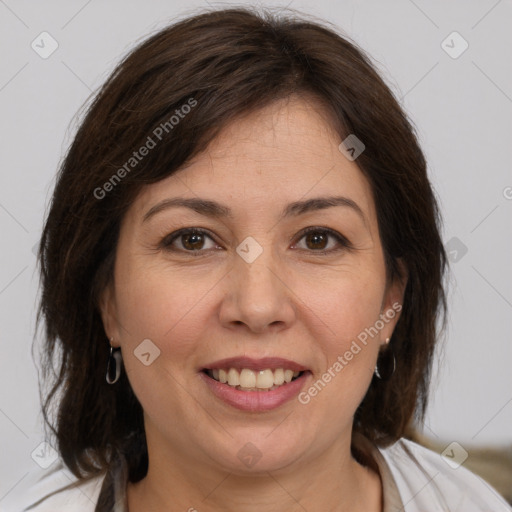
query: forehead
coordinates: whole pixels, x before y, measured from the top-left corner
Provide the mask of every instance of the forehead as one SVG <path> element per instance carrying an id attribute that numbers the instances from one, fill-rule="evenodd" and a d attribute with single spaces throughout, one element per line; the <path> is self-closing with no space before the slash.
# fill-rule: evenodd
<path id="1" fill-rule="evenodd" d="M 268 211 L 281 210 L 283 204 L 311 197 L 333 195 L 343 195 L 355 201 L 371 220 L 374 214 L 374 207 L 369 183 L 355 162 L 348 160 L 338 149 L 341 139 L 329 121 L 329 114 L 320 103 L 311 98 L 292 96 L 239 118 L 227 125 L 204 151 L 171 176 L 157 183 L 144 187 L 133 204 L 132 213 L 141 218 L 153 204 L 171 197 L 199 197 L 224 202 L 241 216 L 252 208 Z"/>

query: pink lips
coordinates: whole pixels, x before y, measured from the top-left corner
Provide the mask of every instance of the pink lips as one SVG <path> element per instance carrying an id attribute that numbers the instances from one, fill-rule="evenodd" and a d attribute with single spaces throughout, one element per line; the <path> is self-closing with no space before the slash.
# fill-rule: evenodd
<path id="1" fill-rule="evenodd" d="M 313 374 L 305 367 L 291 360 L 272 357 L 255 359 L 244 356 L 219 360 L 207 365 L 199 373 L 200 377 L 214 395 L 232 407 L 249 412 L 260 412 L 272 410 L 295 398 Z M 269 369 L 273 370 L 280 368 L 303 372 L 298 377 L 289 383 L 285 383 L 272 390 L 244 391 L 220 382 L 208 376 L 204 370 L 219 369 L 228 369 L 233 368 L 240 370 L 245 368 L 255 371 Z"/>
<path id="2" fill-rule="evenodd" d="M 239 356 L 241 357 L 228 358 L 216 361 L 205 366 L 204 369 L 225 369 L 234 368 L 240 370 L 244 368 L 256 371 L 268 369 L 274 370 L 279 368 L 288 369 L 295 371 L 305 371 L 307 368 L 293 361 L 281 358 L 271 357 L 256 359 L 244 356 Z"/>

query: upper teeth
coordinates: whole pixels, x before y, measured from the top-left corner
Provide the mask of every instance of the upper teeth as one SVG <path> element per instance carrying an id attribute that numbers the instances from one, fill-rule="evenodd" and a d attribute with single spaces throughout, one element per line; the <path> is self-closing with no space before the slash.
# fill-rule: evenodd
<path id="1" fill-rule="evenodd" d="M 268 369 L 257 371 L 246 369 L 239 370 L 234 368 L 228 369 L 212 369 L 213 378 L 234 387 L 238 386 L 249 389 L 251 388 L 266 389 L 281 385 L 285 382 L 290 382 L 293 378 L 298 376 L 300 372 L 287 369 L 285 370 L 281 368 L 273 370 Z"/>

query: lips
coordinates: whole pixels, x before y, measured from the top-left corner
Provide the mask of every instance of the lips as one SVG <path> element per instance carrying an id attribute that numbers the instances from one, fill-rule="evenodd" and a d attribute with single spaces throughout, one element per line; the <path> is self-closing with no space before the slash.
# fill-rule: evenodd
<path id="1" fill-rule="evenodd" d="M 300 372 L 308 370 L 308 368 L 298 363 L 291 360 L 275 357 L 270 357 L 255 359 L 244 356 L 239 357 L 229 358 L 216 361 L 205 366 L 202 370 L 225 369 L 233 368 L 239 371 L 246 369 L 254 371 L 275 370 L 281 368 L 284 370 L 291 370 L 294 372 Z"/>
<path id="2" fill-rule="evenodd" d="M 294 377 L 291 381 L 283 383 L 279 385 L 274 384 L 270 387 L 260 388 L 257 385 L 268 386 L 269 382 L 260 383 L 256 380 L 256 387 L 246 387 L 239 385 L 235 386 L 231 385 L 227 382 L 223 383 L 213 377 L 213 372 L 222 372 L 218 369 L 205 369 L 197 373 L 201 381 L 206 385 L 206 389 L 221 401 L 230 406 L 243 411 L 255 413 L 261 413 L 278 408 L 291 401 L 311 382 L 312 374 L 309 370 L 298 372 L 298 376 Z M 241 373 L 246 372 L 257 373 L 244 367 Z M 258 370 L 258 374 L 265 372 L 272 372 L 268 367 L 266 370 Z M 261 361 L 257 361 L 255 364 L 261 368 Z M 230 373 L 239 371 L 231 367 Z M 283 370 L 278 368 L 273 372 L 283 372 Z M 291 368 L 285 371 L 292 373 Z M 254 381 L 249 383 L 253 385 Z"/>
<path id="3" fill-rule="evenodd" d="M 255 411 L 272 409 L 287 401 L 301 389 L 305 380 L 302 378 L 312 374 L 304 365 L 291 360 L 275 357 L 270 357 L 255 359 L 245 356 L 219 360 L 205 366 L 200 373 L 211 391 L 224 401 L 238 408 Z"/>

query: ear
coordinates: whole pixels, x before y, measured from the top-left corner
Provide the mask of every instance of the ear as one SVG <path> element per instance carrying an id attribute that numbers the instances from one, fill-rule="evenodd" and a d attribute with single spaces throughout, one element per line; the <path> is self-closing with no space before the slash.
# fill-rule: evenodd
<path id="1" fill-rule="evenodd" d="M 381 317 L 385 325 L 381 332 L 381 340 L 383 344 L 387 338 L 391 338 L 395 327 L 403 308 L 403 302 L 405 290 L 408 280 L 408 270 L 403 260 L 399 259 L 397 261 L 399 273 L 388 281 L 383 299 L 381 310 Z"/>
<path id="2" fill-rule="evenodd" d="M 109 341 L 113 339 L 112 346 L 119 346 L 120 334 L 119 324 L 117 320 L 117 310 L 115 296 L 114 286 L 112 282 L 109 282 L 101 294 L 99 302 L 99 307 L 106 336 L 109 340 Z"/>

